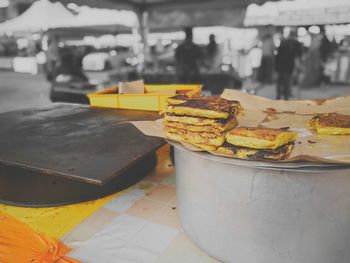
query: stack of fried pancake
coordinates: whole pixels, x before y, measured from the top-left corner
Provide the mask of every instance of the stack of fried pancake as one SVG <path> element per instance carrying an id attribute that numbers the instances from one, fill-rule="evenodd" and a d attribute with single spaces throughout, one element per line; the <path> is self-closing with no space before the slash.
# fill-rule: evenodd
<path id="1" fill-rule="evenodd" d="M 326 114 L 319 114 L 313 117 L 309 122 L 309 126 L 314 129 L 315 129 L 316 133 L 322 135 L 350 135 L 350 115 L 341 114 L 337 113 L 328 113 Z"/>
<path id="2" fill-rule="evenodd" d="M 184 141 L 201 148 L 211 151 L 215 150 L 224 143 L 226 131 L 227 131 L 237 126 L 237 120 L 235 117 L 239 112 L 241 108 L 239 102 L 226 100 L 221 98 L 212 96 L 210 97 L 190 98 L 185 95 L 177 95 L 168 99 L 168 105 L 166 109 L 164 120 L 165 132 L 167 137 L 179 141 Z"/>
<path id="3" fill-rule="evenodd" d="M 218 152 L 238 158 L 244 159 L 263 160 L 282 160 L 287 159 L 291 152 L 292 151 L 297 134 L 294 132 L 283 129 L 276 129 L 261 127 L 237 127 L 228 132 L 226 136 L 226 141 L 222 146 L 218 148 Z"/>

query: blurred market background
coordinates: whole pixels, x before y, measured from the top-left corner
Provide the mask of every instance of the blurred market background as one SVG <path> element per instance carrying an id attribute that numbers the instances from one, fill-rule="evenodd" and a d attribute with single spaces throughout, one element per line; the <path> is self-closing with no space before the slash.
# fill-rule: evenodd
<path id="1" fill-rule="evenodd" d="M 279 61 L 293 60 L 292 70 L 287 77 L 291 84 L 291 91 L 287 99 L 325 98 L 350 94 L 350 0 L 334 0 L 246 1 L 240 0 L 200 1 L 150 0 L 146 1 L 130 0 L 121 1 L 115 0 L 0 0 L 0 112 L 49 104 L 53 101 L 65 101 L 77 103 L 88 103 L 85 94 L 126 81 L 141 79 L 150 84 L 193 82 L 203 83 L 206 94 L 220 94 L 224 88 L 236 89 L 274 99 L 278 96 L 276 89 L 277 82 L 285 80 L 285 76 L 279 72 Z M 179 59 L 176 52 L 185 40 L 185 28 L 193 33 L 193 42 L 199 51 L 198 74 L 194 80 L 179 75 Z M 293 38 L 297 48 L 292 49 L 295 55 L 282 57 L 283 45 Z"/>

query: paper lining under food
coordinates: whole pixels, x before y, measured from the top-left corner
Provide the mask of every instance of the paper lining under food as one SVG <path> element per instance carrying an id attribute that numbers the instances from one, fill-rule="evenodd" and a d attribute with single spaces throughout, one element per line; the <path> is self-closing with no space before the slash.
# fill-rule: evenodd
<path id="1" fill-rule="evenodd" d="M 277 162 L 291 162 L 303 160 L 308 161 L 330 163 L 339 163 L 350 164 L 350 139 L 348 135 L 317 135 L 308 125 L 309 120 L 317 114 L 324 113 L 331 113 L 335 112 L 345 114 L 350 114 L 350 97 L 341 97 L 328 100 L 318 101 L 275 101 L 256 96 L 251 95 L 234 90 L 225 90 L 223 95 L 225 99 L 235 100 L 240 102 L 244 109 L 244 115 L 240 115 L 234 116 L 238 119 L 239 126 L 244 126 L 255 127 L 259 126 L 280 129 L 288 126 L 290 130 L 298 133 L 298 137 L 295 141 L 293 150 L 290 153 L 289 158 L 284 161 L 280 160 Z M 166 138 L 162 119 L 154 122 L 135 122 L 134 124 L 143 132 L 148 135 Z M 195 151 L 205 150 L 219 156 L 233 156 L 228 152 L 219 152 L 211 147 L 205 149 L 204 145 L 190 145 L 188 140 L 178 138 L 173 140 L 180 141 L 187 149 Z M 290 151 L 290 146 L 286 143 L 284 149 L 280 148 L 276 148 L 281 154 L 281 150 Z M 276 152 L 272 153 L 264 152 L 264 154 L 278 154 Z M 251 154 L 247 150 L 244 154 Z M 221 146 L 227 146 L 226 142 Z"/>

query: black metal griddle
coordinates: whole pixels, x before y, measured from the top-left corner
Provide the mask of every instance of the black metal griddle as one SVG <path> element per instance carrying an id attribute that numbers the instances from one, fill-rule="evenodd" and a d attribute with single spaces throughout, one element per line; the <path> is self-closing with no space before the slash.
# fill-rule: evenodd
<path id="1" fill-rule="evenodd" d="M 128 121 L 137 120 L 153 120 L 159 118 L 158 114 L 153 112 L 92 108 L 86 106 L 70 104 L 53 104 L 52 106 L 11 112 L 0 114 L 0 202 L 26 206 L 49 206 L 79 202 L 94 199 L 121 190 L 142 179 L 154 166 L 156 162 L 154 150 L 164 144 L 164 140 L 154 137 L 145 136 Z"/>

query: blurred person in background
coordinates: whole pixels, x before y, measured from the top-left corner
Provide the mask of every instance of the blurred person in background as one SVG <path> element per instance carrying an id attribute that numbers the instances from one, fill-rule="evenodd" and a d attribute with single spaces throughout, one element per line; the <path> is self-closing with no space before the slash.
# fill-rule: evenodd
<path id="1" fill-rule="evenodd" d="M 311 34 L 312 40 L 311 39 L 311 44 L 308 50 L 305 55 L 305 57 L 303 63 L 303 77 L 301 81 L 300 86 L 304 88 L 311 87 L 312 87 L 319 84 L 322 77 L 322 73 L 323 67 L 322 68 L 321 47 L 321 36 L 316 34 Z"/>
<path id="2" fill-rule="evenodd" d="M 218 69 L 220 65 L 219 58 L 219 47 L 216 41 L 215 36 L 214 34 L 210 34 L 209 39 L 209 43 L 206 47 L 207 62 L 207 66 L 209 70 L 213 70 Z"/>
<path id="3" fill-rule="evenodd" d="M 0 56 L 5 56 L 6 52 L 6 47 L 4 43 L 0 42 Z"/>
<path id="4" fill-rule="evenodd" d="M 337 82 L 341 82 L 345 83 L 349 79 L 348 74 L 349 76 L 349 66 L 350 62 L 348 54 L 350 50 L 350 44 L 349 37 L 344 37 L 340 42 L 338 48 L 337 62 L 336 77 L 335 77 Z"/>
<path id="5" fill-rule="evenodd" d="M 83 59 L 89 52 L 88 53 L 88 48 L 84 46 L 79 46 L 75 48 L 74 54 L 72 54 L 74 57 L 74 64 L 76 69 L 79 73 L 83 71 L 83 68 L 82 63 Z"/>
<path id="6" fill-rule="evenodd" d="M 48 48 L 46 52 L 46 57 L 47 63 L 46 61 L 47 80 L 52 81 L 53 81 L 57 74 L 57 70 L 59 66 L 60 62 L 60 54 L 59 47 L 58 45 L 59 41 L 57 37 L 53 35 L 48 41 Z"/>
<path id="7" fill-rule="evenodd" d="M 196 83 L 200 82 L 199 65 L 202 59 L 202 53 L 200 49 L 193 41 L 193 37 L 192 28 L 185 28 L 185 33 L 186 37 L 183 43 L 178 46 L 175 51 L 176 69 L 177 77 L 179 82 L 184 83 Z"/>
<path id="8" fill-rule="evenodd" d="M 321 64 L 320 75 L 321 73 L 320 79 L 320 83 L 321 85 L 326 84 L 330 82 L 330 78 L 328 73 L 327 75 L 326 63 L 327 64 L 329 60 L 332 55 L 334 47 L 327 37 L 326 34 L 324 26 L 320 26 L 321 37 L 320 50 Z"/>
<path id="9" fill-rule="evenodd" d="M 262 41 L 262 45 L 261 52 L 262 52 L 261 63 L 258 72 L 258 80 L 262 85 L 271 84 L 273 80 L 274 64 L 274 55 L 275 47 L 273 39 L 273 35 L 270 33 L 266 33 L 262 38 L 261 43 Z"/>
<path id="10" fill-rule="evenodd" d="M 320 52 L 321 60 L 324 62 L 326 62 L 328 58 L 329 58 L 332 53 L 333 49 L 333 45 L 329 40 L 326 35 L 325 29 L 324 26 L 321 26 L 320 29 L 320 35 L 321 39 L 320 46 Z"/>
<path id="11" fill-rule="evenodd" d="M 38 50 L 37 49 L 37 45 L 35 41 L 31 40 L 30 39 L 28 44 L 27 51 L 27 56 L 33 57 L 40 51 Z"/>
<path id="12" fill-rule="evenodd" d="M 83 47 L 72 47 L 66 46 L 61 49 L 60 56 L 60 62 L 58 67 L 56 70 L 56 76 L 60 74 L 72 76 L 71 77 L 76 80 L 87 81 L 88 79 L 83 72 L 82 67 L 82 57 L 84 56 L 85 52 L 85 48 Z"/>
<path id="13" fill-rule="evenodd" d="M 297 41 L 296 37 L 297 37 L 296 31 L 291 31 L 288 37 L 284 39 L 282 39 L 275 58 L 275 68 L 278 75 L 276 88 L 277 90 L 277 94 L 276 99 L 283 99 L 287 100 L 290 98 L 291 94 L 292 77 L 297 65 L 299 65 L 301 56 L 302 50 L 301 44 Z"/>

